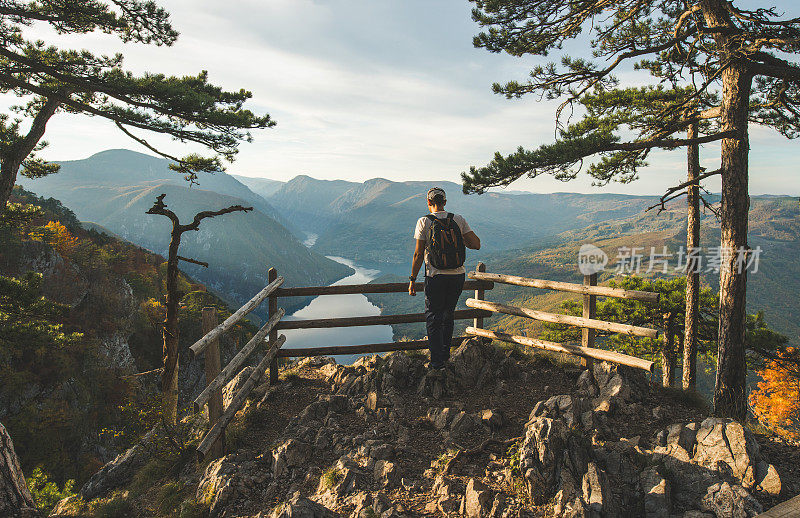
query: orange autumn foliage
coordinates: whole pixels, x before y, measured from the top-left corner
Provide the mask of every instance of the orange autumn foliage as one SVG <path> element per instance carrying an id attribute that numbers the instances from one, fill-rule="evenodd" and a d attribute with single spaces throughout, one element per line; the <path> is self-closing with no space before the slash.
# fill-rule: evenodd
<path id="1" fill-rule="evenodd" d="M 80 240 L 71 234 L 69 230 L 59 221 L 49 221 L 46 225 L 35 230 L 28 235 L 33 238 L 47 243 L 57 250 L 59 254 L 67 258 L 71 257 Z"/>
<path id="2" fill-rule="evenodd" d="M 753 391 L 750 396 L 750 403 L 754 413 L 760 421 L 774 429 L 778 434 L 793 440 L 800 440 L 800 378 L 797 367 L 800 366 L 800 352 L 793 348 L 788 348 L 781 356 L 781 360 L 772 360 L 758 373 L 764 381 L 759 382 L 757 390 Z"/>

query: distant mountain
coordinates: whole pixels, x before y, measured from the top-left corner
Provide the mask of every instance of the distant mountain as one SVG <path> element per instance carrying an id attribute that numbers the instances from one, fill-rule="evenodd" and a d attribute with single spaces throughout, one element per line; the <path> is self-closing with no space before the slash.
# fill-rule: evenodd
<path id="1" fill-rule="evenodd" d="M 181 176 L 168 170 L 168 161 L 125 150 L 112 150 L 96 154 L 88 159 L 64 162 L 60 173 L 34 180 L 22 179 L 20 183 L 26 188 L 42 196 L 55 198 L 74 211 L 81 220 L 94 222 L 136 244 L 166 256 L 170 226 L 167 218 L 145 214 L 159 194 L 166 193 L 165 203 L 185 221 L 201 210 L 214 210 L 237 204 L 253 206 L 255 210 L 246 214 L 236 213 L 204 221 L 199 232 L 184 234 L 180 255 L 208 262 L 208 269 L 186 263 L 181 265 L 182 269 L 215 290 L 238 302 L 248 299 L 266 284 L 267 267 L 274 266 L 285 277 L 288 285 L 326 285 L 352 272 L 350 268 L 330 260 L 306 248 L 274 216 L 278 215 L 272 206 L 228 174 L 201 175 L 200 186 L 190 187 Z"/>
<path id="2" fill-rule="evenodd" d="M 269 197 L 282 187 L 286 182 L 262 178 L 249 177 L 237 175 L 230 175 L 244 185 L 257 194 L 265 198 Z"/>
<path id="3" fill-rule="evenodd" d="M 427 191 L 433 184 L 444 188 L 448 196 L 447 210 L 462 214 L 481 238 L 485 251 L 495 251 L 527 245 L 534 241 L 571 229 L 582 228 L 596 222 L 633 216 L 655 202 L 656 197 L 609 194 L 586 195 L 565 193 L 547 194 L 491 192 L 480 196 L 462 194 L 460 185 L 450 182 L 398 182 L 377 178 L 362 183 L 317 180 L 307 176 L 299 176 L 288 182 L 267 199 L 302 230 L 319 234 L 314 249 L 327 255 L 339 255 L 363 261 L 386 263 L 403 263 L 408 261 L 413 248 L 413 231 L 416 220 L 427 212 L 425 197 Z"/>

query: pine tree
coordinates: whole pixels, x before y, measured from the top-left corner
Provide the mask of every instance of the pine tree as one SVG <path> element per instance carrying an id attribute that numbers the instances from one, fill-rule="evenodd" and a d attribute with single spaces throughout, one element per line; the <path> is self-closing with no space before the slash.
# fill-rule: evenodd
<path id="1" fill-rule="evenodd" d="M 0 3 L 0 93 L 11 93 L 23 99 L 24 105 L 12 107 L 10 113 L 0 114 L 0 209 L 6 206 L 18 174 L 36 178 L 57 172 L 58 166 L 35 156 L 46 144 L 43 140 L 47 122 L 58 112 L 83 114 L 111 121 L 123 133 L 152 151 L 173 161 L 170 167 L 194 181 L 198 173 L 222 170 L 222 160 L 232 161 L 241 141 L 251 141 L 249 130 L 274 126 L 268 115 L 259 116 L 242 107 L 252 94 L 246 90 L 228 91 L 209 83 L 205 70 L 194 76 L 178 77 L 149 72 L 139 76 L 123 70 L 123 55 L 95 55 L 85 50 L 63 49 L 25 38 L 25 29 L 33 24 L 48 25 L 60 34 L 86 34 L 97 32 L 116 34 L 122 41 L 169 46 L 175 42 L 178 34 L 171 26 L 168 13 L 150 0 L 113 0 L 109 3 L 65 1 L 8 0 Z M 192 154 L 180 158 L 159 150 L 138 134 L 139 130 L 168 135 L 181 142 L 199 143 L 212 151 L 211 157 Z"/>
<path id="2" fill-rule="evenodd" d="M 532 151 L 521 148 L 506 157 L 498 153 L 490 164 L 463 174 L 464 192 L 482 192 L 491 186 L 506 185 L 525 175 L 552 174 L 565 181 L 574 178 L 586 158 L 600 156 L 587 170 L 601 185 L 610 181 L 632 181 L 650 151 L 721 140 L 721 249 L 728 251 L 720 271 L 720 303 L 718 363 L 714 402 L 715 414 L 743 419 L 748 409 L 745 394 L 745 318 L 746 272 L 739 265 L 740 254 L 747 254 L 748 178 L 748 123 L 753 122 L 772 127 L 790 139 L 800 135 L 800 66 L 784 58 L 800 52 L 800 19 L 784 19 L 773 9 L 744 10 L 725 0 L 476 0 L 472 18 L 488 29 L 473 39 L 476 46 L 517 56 L 549 54 L 587 30 L 592 32 L 593 59 L 563 56 L 560 63 L 534 67 L 526 83 L 494 84 L 494 91 L 513 98 L 532 93 L 562 101 L 556 115 L 559 140 Z M 614 73 L 633 65 L 650 73 L 653 86 L 622 91 L 628 98 L 620 98 Z M 702 120 L 714 120 L 713 132 L 693 138 L 681 138 L 675 135 Z M 581 109 L 580 103 L 587 113 L 580 122 L 563 127 L 559 122 L 566 107 Z M 641 113 L 632 114 L 623 103 L 634 105 L 653 100 Z M 621 135 L 634 134 L 630 141 L 622 141 Z M 607 125 L 609 112 L 616 121 Z M 666 83 L 672 88 L 656 86 Z"/>

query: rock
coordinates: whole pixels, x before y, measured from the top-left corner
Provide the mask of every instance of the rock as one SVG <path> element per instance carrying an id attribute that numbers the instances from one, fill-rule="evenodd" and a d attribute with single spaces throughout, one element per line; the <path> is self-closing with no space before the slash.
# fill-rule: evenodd
<path id="1" fill-rule="evenodd" d="M 253 366 L 246 366 L 230 381 L 225 385 L 222 392 L 223 402 L 223 408 L 227 408 L 233 398 L 244 383 L 248 380 L 251 375 L 253 370 Z"/>
<path id="2" fill-rule="evenodd" d="M 437 400 L 441 399 L 446 393 L 446 388 L 445 369 L 428 371 L 422 378 L 417 389 L 417 393 L 422 396 L 427 396 Z"/>
<path id="3" fill-rule="evenodd" d="M 719 518 L 748 518 L 756 516 L 763 511 L 762 507 L 742 486 L 736 485 L 732 486 L 727 482 L 721 482 L 713 485 L 707 488 L 707 492 L 701 502 L 701 509 L 713 513 Z"/>
<path id="4" fill-rule="evenodd" d="M 394 463 L 384 460 L 377 460 L 373 468 L 373 474 L 376 482 L 385 487 L 393 487 L 399 485 L 400 479 L 399 471 L 396 467 Z"/>
<path id="5" fill-rule="evenodd" d="M 458 411 L 453 408 L 448 407 L 446 408 L 433 408 L 428 411 L 428 419 L 434 426 L 438 430 L 442 430 L 448 427 L 451 421 Z"/>
<path id="6" fill-rule="evenodd" d="M 480 420 L 474 415 L 461 411 L 453 419 L 450 425 L 450 435 L 455 438 L 461 438 L 476 433 L 484 431 Z"/>
<path id="7" fill-rule="evenodd" d="M 206 468 L 200 479 L 196 492 L 196 499 L 201 503 L 208 506 L 210 510 L 210 514 L 213 515 L 225 504 L 227 500 L 235 491 L 230 475 L 233 467 L 232 463 L 227 463 L 227 456 L 211 462 Z"/>
<path id="8" fill-rule="evenodd" d="M 475 387 L 484 384 L 489 380 L 492 362 L 489 356 L 489 351 L 484 347 L 479 339 L 470 338 L 463 341 L 461 345 L 453 354 L 450 361 L 459 384 L 466 387 Z"/>
<path id="9" fill-rule="evenodd" d="M 755 466 L 760 457 L 758 445 L 749 430 L 744 429 L 740 423 L 729 419 L 713 418 L 708 418 L 701 423 L 696 436 L 696 450 L 692 460 L 699 465 L 711 469 L 722 469 L 737 480 L 746 488 L 752 488 L 755 484 Z"/>
<path id="10" fill-rule="evenodd" d="M 379 399 L 377 391 L 370 391 L 365 398 L 364 404 L 367 409 L 373 412 L 377 411 L 379 404 Z"/>
<path id="11" fill-rule="evenodd" d="M 461 500 L 457 493 L 454 482 L 448 478 L 439 475 L 435 481 L 432 489 L 435 499 L 432 506 L 434 511 L 437 509 L 445 515 L 455 512 L 460 508 Z"/>
<path id="12" fill-rule="evenodd" d="M 600 470 L 594 462 L 588 462 L 586 472 L 583 476 L 582 481 L 582 504 L 587 507 L 593 512 L 603 516 L 612 516 L 616 515 L 612 497 L 605 473 Z"/>
<path id="13" fill-rule="evenodd" d="M 304 442 L 293 439 L 289 439 L 273 450 L 273 478 L 277 478 L 284 474 L 287 468 L 303 465 L 311 456 L 311 448 L 309 444 Z"/>
<path id="14" fill-rule="evenodd" d="M 147 445 L 152 441 L 158 440 L 158 432 L 161 428 L 155 428 L 150 431 L 135 445 L 106 464 L 98 471 L 84 484 L 79 493 L 87 501 L 104 495 L 111 490 L 128 483 L 138 471 L 151 457 L 150 450 Z"/>
<path id="15" fill-rule="evenodd" d="M 11 438 L 3 425 L 0 422 L 0 516 L 17 517 L 36 517 L 40 516 L 32 496 L 26 484 Z"/>
<path id="16" fill-rule="evenodd" d="M 662 419 L 666 417 L 667 417 L 667 410 L 663 407 L 659 405 L 652 409 L 652 415 L 654 419 Z"/>
<path id="17" fill-rule="evenodd" d="M 694 449 L 696 444 L 697 432 L 699 427 L 698 423 L 692 422 L 685 425 L 678 423 L 669 426 L 666 432 L 663 444 L 665 446 L 669 444 L 677 444 L 687 452 L 691 458 L 694 454 Z"/>
<path id="18" fill-rule="evenodd" d="M 383 491 L 378 491 L 375 495 L 373 501 L 373 510 L 379 514 L 382 514 L 391 509 L 392 509 L 392 503 L 390 499 L 387 494 Z"/>
<path id="19" fill-rule="evenodd" d="M 576 399 L 569 395 L 556 395 L 544 401 L 537 402 L 529 416 L 529 420 L 535 417 L 561 418 L 569 428 L 579 422 L 584 404 L 582 400 Z"/>
<path id="20" fill-rule="evenodd" d="M 706 513 L 698 510 L 690 510 L 685 512 L 682 516 L 682 518 L 716 518 L 713 514 Z"/>
<path id="21" fill-rule="evenodd" d="M 505 425 L 506 421 L 505 417 L 502 411 L 498 409 L 486 409 L 481 412 L 481 422 L 488 427 L 493 431 L 498 429 Z"/>
<path id="22" fill-rule="evenodd" d="M 465 495 L 465 513 L 468 518 L 483 518 L 488 516 L 492 506 L 493 498 L 492 493 L 485 484 L 472 477 L 467 484 Z"/>
<path id="23" fill-rule="evenodd" d="M 500 518 L 503 514 L 503 509 L 505 505 L 505 498 L 501 492 L 495 495 L 493 502 L 492 507 L 489 513 L 489 518 Z"/>
<path id="24" fill-rule="evenodd" d="M 779 496 L 781 492 L 782 488 L 781 480 L 774 466 L 762 460 L 757 466 L 756 473 L 756 490 L 769 494 L 771 496 Z"/>
<path id="25" fill-rule="evenodd" d="M 318 503 L 312 501 L 307 498 L 301 497 L 298 492 L 289 501 L 277 507 L 272 513 L 271 518 L 336 518 L 341 516 L 341 515 Z"/>
<path id="26" fill-rule="evenodd" d="M 581 396 L 593 398 L 598 395 L 598 390 L 592 377 L 591 372 L 587 369 L 582 372 L 578 379 L 577 384 L 577 391 Z"/>
<path id="27" fill-rule="evenodd" d="M 672 505 L 670 495 L 670 484 L 655 468 L 651 468 L 642 472 L 640 476 L 640 483 L 642 492 L 644 496 L 644 509 L 646 518 L 669 518 L 672 510 Z"/>

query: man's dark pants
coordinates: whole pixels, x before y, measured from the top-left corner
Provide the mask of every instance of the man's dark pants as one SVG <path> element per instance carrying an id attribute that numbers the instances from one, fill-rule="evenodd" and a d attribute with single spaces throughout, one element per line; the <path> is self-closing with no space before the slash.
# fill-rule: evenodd
<path id="1" fill-rule="evenodd" d="M 425 305 L 426 323 L 432 367 L 438 367 L 444 364 L 449 358 L 454 326 L 454 311 L 463 288 L 465 278 L 464 274 L 451 275 L 447 274 L 439 274 L 432 277 L 425 276 Z"/>

